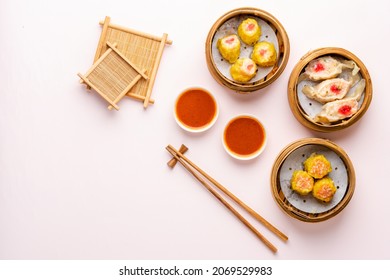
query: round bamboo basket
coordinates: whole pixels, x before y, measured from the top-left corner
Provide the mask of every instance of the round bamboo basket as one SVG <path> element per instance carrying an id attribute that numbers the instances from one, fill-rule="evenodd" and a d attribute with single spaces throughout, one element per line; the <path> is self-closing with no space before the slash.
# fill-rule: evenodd
<path id="1" fill-rule="evenodd" d="M 333 47 L 329 47 L 325 48 L 321 48 L 311 51 L 302 57 L 293 70 L 290 76 L 288 84 L 288 98 L 290 107 L 294 116 L 301 124 L 310 129 L 322 132 L 331 132 L 343 129 L 352 125 L 362 118 L 371 103 L 372 97 L 372 82 L 368 70 L 359 58 L 345 49 Z M 305 111 L 299 99 L 297 90 L 299 77 L 301 73 L 303 73 L 306 66 L 311 61 L 322 56 L 328 56 L 328 55 L 354 61 L 360 69 L 361 78 L 366 80 L 366 85 L 362 101 L 359 102 L 360 106 L 357 112 L 352 117 L 330 124 L 324 124 L 316 122 Z"/>
<path id="2" fill-rule="evenodd" d="M 274 163 L 271 174 L 271 186 L 273 197 L 282 210 L 287 214 L 292 217 L 305 222 L 319 222 L 324 221 L 335 216 L 345 208 L 351 199 L 355 188 L 355 172 L 351 161 L 346 153 L 338 146 L 334 143 L 330 141 L 318 138 L 305 138 L 292 143 L 281 151 Z M 303 169 L 303 161 L 313 152 L 320 154 L 324 154 L 331 163 L 332 169 L 328 176 L 332 179 L 337 187 L 336 193 L 331 201 L 327 203 L 319 201 L 310 194 L 303 196 L 292 191 L 290 181 L 292 173 L 296 170 Z"/>
<path id="3" fill-rule="evenodd" d="M 222 85 L 227 87 L 240 93 L 246 93 L 258 90 L 267 86 L 276 80 L 281 74 L 287 65 L 290 49 L 289 40 L 286 31 L 279 21 L 273 16 L 267 12 L 259 9 L 248 7 L 233 10 L 226 13 L 215 22 L 208 34 L 205 45 L 206 58 L 208 69 L 215 80 Z M 268 69 L 268 73 L 252 80 L 246 83 L 240 83 L 233 80 L 230 75 L 224 74 L 221 71 L 212 54 L 218 52 L 215 48 L 216 41 L 215 35 L 227 21 L 237 18 L 247 18 L 249 17 L 254 17 L 261 20 L 267 27 L 274 37 L 277 42 L 278 61 L 273 68 Z"/>

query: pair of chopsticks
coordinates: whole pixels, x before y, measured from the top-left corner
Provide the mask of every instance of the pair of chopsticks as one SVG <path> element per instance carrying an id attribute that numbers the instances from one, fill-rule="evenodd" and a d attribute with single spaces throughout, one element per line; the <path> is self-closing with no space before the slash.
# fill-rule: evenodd
<path id="1" fill-rule="evenodd" d="M 172 169 L 178 161 L 179 162 L 211 193 L 228 209 L 246 226 L 270 249 L 275 253 L 277 252 L 277 248 L 269 241 L 253 226 L 236 210 L 204 179 L 206 179 L 245 210 L 253 217 L 260 222 L 267 228 L 285 242 L 289 238 L 251 208 L 248 206 L 232 193 L 214 179 L 191 161 L 183 155 L 188 149 L 185 145 L 182 145 L 179 151 L 170 145 L 169 144 L 166 148 L 173 157 L 168 163 L 168 167 L 169 165 Z"/>

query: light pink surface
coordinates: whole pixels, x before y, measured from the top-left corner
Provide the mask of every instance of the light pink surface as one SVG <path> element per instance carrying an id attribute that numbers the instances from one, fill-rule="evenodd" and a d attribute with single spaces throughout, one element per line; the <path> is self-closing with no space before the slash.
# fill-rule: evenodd
<path id="1" fill-rule="evenodd" d="M 389 77 L 388 34 L 390 29 L 389 4 L 385 1 L 328 1 L 320 6 L 302 1 L 157 1 L 42 1 L 4 0 L 0 10 L 0 86 L 0 259 L 390 259 L 390 243 L 388 167 L 389 149 Z M 362 120 L 345 131 L 328 134 L 312 132 L 300 125 L 292 115 L 287 100 L 287 83 L 292 69 L 302 56 L 310 50 L 327 46 L 342 47 L 352 52 L 362 60 L 370 72 L 374 90 L 371 106 Z M 322 137 L 334 141 L 348 153 L 354 165 L 357 176 L 356 190 L 347 208 L 333 219 L 317 224 L 303 223 L 284 214 L 274 202 L 270 189 L 270 172 L 276 156 L 288 143 L 304 137 Z M 209 74 L 205 59 L 204 43 L 210 28 L 219 17 L 229 10 L 245 6 L 257 7 L 272 13 L 283 24 L 290 38 L 290 58 L 286 69 L 276 82 L 265 89 L 248 95 L 240 95 L 221 86 Z M 89 93 L 78 82 L 77 72 L 85 73 L 92 63 L 101 28 L 97 23 L 110 15 L 113 23 L 157 35 L 167 32 L 174 45 L 165 48 L 153 93 L 155 104 L 144 110 L 141 102 L 125 99 L 119 103 L 120 112 L 108 111 L 104 102 L 95 94 Z M 172 171 L 165 165 L 170 157 L 165 147 L 168 143 L 178 147 L 183 142 L 189 147 L 188 157 L 289 236 L 290 240 L 285 244 L 256 222 L 256 227 L 278 247 L 279 251 L 275 256 L 246 228 L 179 165 Z M 190 86 L 200 86 L 208 89 L 215 95 L 220 106 L 219 118 L 210 130 L 200 135 L 188 134 L 176 124 L 173 115 L 174 100 L 181 91 Z M 244 162 L 233 159 L 224 151 L 221 140 L 223 128 L 231 117 L 244 113 L 257 116 L 267 128 L 268 143 L 264 152 L 254 161 Z"/>

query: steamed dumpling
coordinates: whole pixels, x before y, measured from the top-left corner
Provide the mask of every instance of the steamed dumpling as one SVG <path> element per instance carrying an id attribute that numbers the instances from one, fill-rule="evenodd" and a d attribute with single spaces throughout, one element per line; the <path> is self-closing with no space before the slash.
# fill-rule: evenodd
<path id="1" fill-rule="evenodd" d="M 333 79 L 326 80 L 314 86 L 306 85 L 302 88 L 302 92 L 308 97 L 321 103 L 325 103 L 337 100 L 344 98 L 350 89 L 352 84 L 344 79 L 337 78 Z"/>
<path id="2" fill-rule="evenodd" d="M 237 35 L 233 34 L 234 35 L 229 35 L 222 38 L 218 39 L 217 43 L 217 47 L 222 57 L 228 61 L 229 63 L 233 63 L 236 62 L 240 55 L 240 48 L 241 46 L 240 41 Z"/>
<path id="3" fill-rule="evenodd" d="M 341 72 L 342 74 L 343 69 L 352 69 L 352 74 L 355 75 L 359 72 L 359 68 L 354 61 L 350 60 L 349 61 L 345 60 L 339 60 L 334 58 L 330 56 L 326 56 L 311 60 L 305 68 L 305 72 L 299 76 L 299 81 L 307 79 L 315 81 L 318 81 L 337 77 Z"/>
<path id="4" fill-rule="evenodd" d="M 232 77 L 235 81 L 240 82 L 247 82 L 253 78 L 256 74 L 257 70 L 257 67 L 253 60 L 249 58 L 240 58 L 231 66 L 230 71 Z"/>
<path id="5" fill-rule="evenodd" d="M 262 41 L 257 43 L 254 47 L 251 57 L 256 64 L 261 67 L 269 67 L 275 65 L 277 59 L 277 55 L 276 50 L 273 44 L 269 42 L 265 41 Z"/>
<path id="6" fill-rule="evenodd" d="M 324 155 L 320 154 L 313 153 L 304 162 L 304 167 L 306 172 L 311 176 L 316 179 L 320 179 L 327 175 L 332 171 L 331 163 L 330 163 Z"/>
<path id="7" fill-rule="evenodd" d="M 342 120 L 350 117 L 354 115 L 358 110 L 359 104 L 355 99 L 348 98 L 331 102 L 328 103 L 323 106 L 321 112 L 315 116 L 314 121 L 319 123 L 328 124 Z"/>
<path id="8" fill-rule="evenodd" d="M 293 173 L 291 180 L 291 189 L 296 192 L 302 195 L 306 195 L 310 193 L 313 189 L 314 184 L 314 180 L 312 176 L 310 175 L 305 171 L 301 170 L 295 170 Z"/>
<path id="9" fill-rule="evenodd" d="M 337 188 L 336 188 L 332 179 L 328 177 L 327 177 L 320 180 L 316 181 L 313 187 L 313 197 L 314 197 L 319 200 L 325 202 L 330 202 L 336 192 Z"/>
<path id="10" fill-rule="evenodd" d="M 258 24 L 256 20 L 252 18 L 245 19 L 247 20 L 242 21 L 238 28 L 238 34 L 243 42 L 249 45 L 254 45 L 259 39 L 261 35 L 261 28 Z"/>
<path id="11" fill-rule="evenodd" d="M 350 89 L 354 86 L 361 80 L 361 76 L 358 74 L 353 75 L 351 70 L 348 70 L 339 75 L 338 78 L 330 79 L 321 82 L 313 86 L 307 84 L 303 86 L 302 91 L 306 96 L 321 103 L 325 103 L 337 100 L 343 99 L 348 93 Z"/>

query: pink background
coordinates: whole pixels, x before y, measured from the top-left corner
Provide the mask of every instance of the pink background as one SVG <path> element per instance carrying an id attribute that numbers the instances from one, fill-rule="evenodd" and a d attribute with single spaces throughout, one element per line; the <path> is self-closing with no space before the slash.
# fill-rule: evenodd
<path id="1" fill-rule="evenodd" d="M 0 9 L 0 86 L 0 259 L 389 259 L 390 213 L 387 159 L 389 155 L 389 74 L 388 38 L 390 27 L 390 3 L 385 1 L 326 1 L 320 5 L 309 1 L 151 1 L 46 1 L 4 0 Z M 311 131 L 302 126 L 291 113 L 287 99 L 287 83 L 292 69 L 302 56 L 311 50 L 327 46 L 342 47 L 352 52 L 363 61 L 371 75 L 374 92 L 371 106 L 361 121 L 344 131 L 326 134 Z M 305 137 L 319 137 L 333 140 L 346 151 L 353 162 L 357 176 L 356 189 L 351 202 L 339 215 L 325 222 L 309 224 L 291 218 L 279 209 L 270 192 L 270 172 L 277 155 L 289 143 Z M 256 7 L 272 13 L 284 26 L 290 38 L 290 58 L 285 70 L 276 82 L 264 89 L 247 95 L 240 95 L 219 85 L 208 72 L 205 57 L 205 39 L 213 23 L 227 11 L 244 6 Z M 152 95 L 156 102 L 145 111 L 140 102 L 127 98 L 119 102 L 120 112 L 108 111 L 104 102 L 95 94 L 88 93 L 78 81 L 77 72 L 85 73 L 92 63 L 101 28 L 98 24 L 108 14 L 113 23 L 160 36 L 165 31 L 174 44 L 165 48 Z M 170 144 L 179 147 L 182 142 L 189 147 L 188 157 L 289 236 L 290 240 L 285 244 L 258 223 L 253 224 L 280 250 L 274 255 L 245 227 L 180 166 L 171 171 L 166 164 L 170 157 L 164 146 Z M 212 91 L 221 107 L 219 117 L 212 129 L 200 135 L 192 135 L 179 128 L 173 117 L 174 100 L 181 90 L 190 86 L 200 86 Z M 268 145 L 260 158 L 247 162 L 236 161 L 224 151 L 221 140 L 224 125 L 234 116 L 242 113 L 253 114 L 263 122 L 268 132 Z"/>

